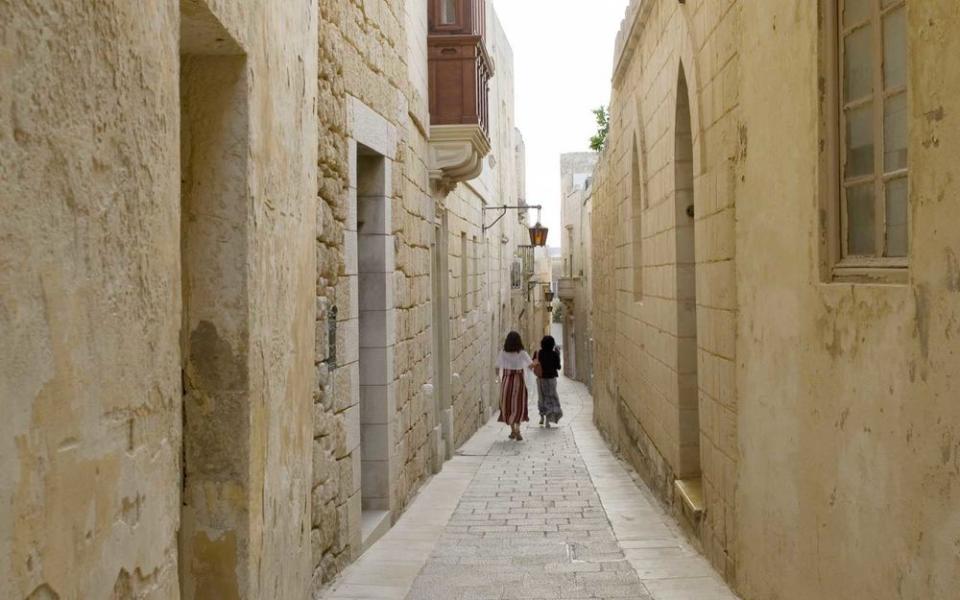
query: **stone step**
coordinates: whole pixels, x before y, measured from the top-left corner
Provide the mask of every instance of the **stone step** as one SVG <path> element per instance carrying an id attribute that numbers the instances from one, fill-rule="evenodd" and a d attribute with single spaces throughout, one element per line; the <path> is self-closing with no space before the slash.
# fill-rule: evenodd
<path id="1" fill-rule="evenodd" d="M 363 551 L 367 550 L 390 530 L 391 526 L 391 513 L 388 511 L 367 510 L 362 512 L 361 519 L 361 535 Z"/>

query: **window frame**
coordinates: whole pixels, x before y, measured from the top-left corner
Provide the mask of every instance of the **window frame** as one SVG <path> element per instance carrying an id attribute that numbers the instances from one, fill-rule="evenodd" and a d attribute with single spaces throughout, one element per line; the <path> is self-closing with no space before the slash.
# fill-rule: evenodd
<path id="1" fill-rule="evenodd" d="M 886 187 L 889 182 L 905 178 L 907 182 L 907 229 L 910 233 L 910 159 L 908 151 L 907 167 L 887 173 L 885 167 L 885 103 L 891 98 L 905 93 L 908 109 L 911 104 L 909 80 L 904 85 L 888 90 L 884 87 L 884 18 L 898 10 L 907 10 L 908 0 L 895 0 L 887 7 L 882 6 L 881 0 L 869 0 L 871 5 L 869 18 L 845 28 L 842 21 L 846 0 L 824 0 L 822 5 L 821 56 L 821 141 L 821 277 L 825 282 L 906 284 L 909 280 L 911 235 L 908 239 L 907 257 L 885 257 L 887 236 L 886 201 Z M 845 179 L 847 125 L 846 110 L 873 103 L 872 128 L 874 141 L 873 172 L 869 175 Z M 844 78 L 844 41 L 848 35 L 865 26 L 871 26 L 872 91 L 869 96 L 848 102 L 843 94 Z M 848 255 L 849 231 L 847 204 L 847 189 L 873 182 L 875 226 L 874 236 L 875 252 L 874 256 Z M 909 47 L 904 52 L 909 59 Z"/>
<path id="2" fill-rule="evenodd" d="M 452 23 L 443 23 L 444 6 L 448 0 L 433 0 L 436 18 L 434 26 L 437 31 L 454 31 L 459 30 L 464 26 L 465 4 L 464 0 L 454 0 L 455 10 L 455 17 Z"/>

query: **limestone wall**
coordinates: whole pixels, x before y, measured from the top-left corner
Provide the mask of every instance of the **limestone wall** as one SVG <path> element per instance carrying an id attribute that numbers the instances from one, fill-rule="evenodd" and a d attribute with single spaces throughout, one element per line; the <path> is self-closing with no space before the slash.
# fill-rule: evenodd
<path id="1" fill-rule="evenodd" d="M 588 247 L 590 222 L 590 200 L 593 184 L 592 180 L 598 159 L 597 152 L 561 154 L 561 175 L 562 213 L 561 250 L 566 266 L 564 276 L 573 279 L 574 299 L 566 301 L 564 316 L 564 339 L 557 342 L 563 346 L 564 373 L 569 377 L 585 383 L 590 383 L 592 370 L 590 352 L 591 326 L 589 317 L 590 307 L 590 257 Z"/>
<path id="2" fill-rule="evenodd" d="M 366 6 L 325 3 L 322 7 L 327 36 L 321 35 L 321 123 L 326 128 L 321 137 L 321 171 L 318 221 L 317 382 L 314 435 L 313 558 L 316 566 L 315 585 L 328 581 L 362 551 L 361 527 L 362 441 L 379 443 L 390 458 L 388 496 L 384 508 L 397 515 L 428 474 L 429 456 L 423 387 L 430 377 L 429 360 L 429 254 L 433 214 L 426 173 L 425 98 L 410 81 L 420 82 L 425 71 L 425 39 L 420 52 L 414 36 L 424 35 L 426 15 L 410 12 L 403 2 L 385 2 L 372 11 Z M 372 296 L 360 297 L 357 224 L 367 217 L 358 214 L 358 157 L 360 146 L 368 146 L 386 158 L 389 272 L 387 289 L 379 292 L 390 303 L 384 397 L 389 409 L 384 425 L 375 432 L 366 428 L 371 421 L 361 414 L 360 331 L 359 311 Z M 336 308 L 333 350 L 329 341 L 331 306 Z M 417 58 L 424 63 L 408 66 L 407 61 Z"/>
<path id="3" fill-rule="evenodd" d="M 960 411 L 956 402 L 960 371 L 960 280 L 956 257 L 960 251 L 960 211 L 956 156 L 960 146 L 960 40 L 960 13 L 952 0 L 908 2 L 909 62 L 910 271 L 907 285 L 822 283 L 819 265 L 821 174 L 818 89 L 819 67 L 818 14 L 816 6 L 782 2 L 744 3 L 742 45 L 747 49 L 742 68 L 744 163 L 738 203 L 737 236 L 738 259 L 738 384 L 740 463 L 736 503 L 740 555 L 738 580 L 745 597 L 887 599 L 953 598 L 960 583 L 958 506 L 960 502 Z"/>
<path id="4" fill-rule="evenodd" d="M 520 223 L 518 211 L 510 210 L 493 228 L 482 232 L 483 223 L 490 224 L 501 214 L 496 211 L 483 211 L 483 207 L 502 205 L 517 206 L 520 202 L 519 194 L 523 188 L 521 170 L 524 164 L 522 141 L 515 126 L 514 107 L 514 78 L 512 49 L 492 5 L 488 3 L 487 46 L 496 67 L 489 94 L 491 152 L 479 177 L 457 187 L 447 198 L 438 198 L 436 203 L 448 213 L 449 235 L 450 297 L 450 367 L 453 374 L 454 442 L 457 447 L 467 440 L 499 405 L 499 390 L 493 383 L 494 361 L 507 331 L 522 328 L 522 323 L 503 312 L 504 305 L 519 305 L 521 311 L 527 307 L 526 296 L 512 297 L 510 290 L 510 269 L 519 244 L 529 244 L 527 229 Z M 465 247 L 467 255 L 464 263 L 462 251 Z"/>
<path id="5" fill-rule="evenodd" d="M 948 62 L 958 54 L 950 35 L 960 24 L 952 2 L 907 3 L 909 45 L 910 268 L 905 281 L 833 282 L 823 247 L 830 210 L 825 102 L 830 66 L 824 16 L 836 5 L 782 1 L 758 3 L 637 0 L 630 4 L 615 60 L 611 134 L 596 175 L 592 236 L 597 422 L 668 504 L 682 506 L 672 487 L 673 479 L 690 477 L 684 442 L 695 425 L 706 511 L 699 524 L 676 511 L 711 560 L 746 600 L 828 598 L 874 599 L 950 597 L 957 585 L 956 460 L 959 417 L 953 402 L 960 364 L 955 341 L 960 320 L 955 250 L 960 244 L 956 205 L 943 200 L 957 194 L 951 151 L 957 140 L 957 80 Z M 691 327 L 683 270 L 695 272 L 698 422 L 687 420 L 672 391 L 692 367 L 681 351 Z M 684 204 L 693 206 L 695 251 L 682 256 Z M 641 253 L 634 246 L 635 170 L 640 173 Z M 683 111 L 678 65 L 683 64 L 690 105 L 689 141 Z M 635 294 L 637 256 L 642 259 L 642 295 Z"/>
<path id="6" fill-rule="evenodd" d="M 313 219 L 316 184 L 316 76 L 317 4 L 261 1 L 165 2 L 2 3 L 0 15 L 4 30 L 0 184 L 4 218 L 0 219 L 0 331 L 0 394 L 4 406 L 0 437 L 0 587 L 9 598 L 179 598 L 178 566 L 183 574 L 183 597 L 303 598 L 309 581 L 309 540 L 302 526 L 309 511 L 309 406 L 314 374 L 302 357 L 313 345 Z M 193 285 L 197 268 L 229 283 L 231 323 L 202 317 L 218 300 Z M 178 80 L 182 62 L 209 69 L 209 86 L 228 85 L 231 94 L 205 98 Z M 236 253 L 204 256 L 208 216 L 222 209 L 233 221 L 218 239 Z M 244 416 L 240 429 L 225 421 L 203 426 L 191 418 L 182 430 L 185 388 L 188 416 L 234 407 Z M 181 520 L 182 445 L 217 451 L 203 463 L 187 451 L 183 524 Z M 207 122 L 193 117 L 216 109 L 226 120 Z M 234 130 L 216 128 L 226 122 L 242 124 Z M 217 177 L 231 172 L 230 186 Z"/>
<path id="7" fill-rule="evenodd" d="M 502 286 L 509 285 L 509 271 L 517 236 L 507 245 L 500 242 L 517 215 L 483 236 L 481 206 L 495 202 L 515 204 L 517 174 L 512 88 L 512 56 L 491 8 L 489 45 L 499 67 L 491 90 L 491 126 L 492 156 L 480 177 L 444 195 L 429 182 L 426 29 L 426 0 L 395 1 L 374 4 L 321 2 L 320 78 L 320 169 L 317 226 L 318 252 L 314 414 L 312 551 L 315 589 L 331 579 L 363 551 L 362 513 L 385 508 L 395 520 L 426 479 L 446 459 L 448 450 L 437 441 L 445 418 L 438 405 L 435 361 L 451 375 L 450 450 L 465 442 L 485 420 L 497 401 L 492 386 L 493 342 L 509 319 L 501 316 L 501 300 L 509 304 Z M 370 218 L 358 207 L 369 192 L 364 189 L 363 153 L 380 155 L 387 169 L 387 231 L 388 283 L 382 292 L 364 293 L 364 237 L 360 228 Z M 384 383 L 378 399 L 385 411 L 375 418 L 365 406 L 366 383 L 362 368 L 366 349 L 364 312 L 380 293 L 386 300 Z M 450 355 L 435 355 L 433 302 L 447 302 Z M 430 279 L 433 245 L 445 249 L 449 297 L 437 298 Z M 386 478 L 387 503 L 371 502 L 368 487 Z M 378 452 L 387 458 L 385 470 L 369 461 Z M 438 223 L 446 221 L 447 240 L 437 239 Z M 337 308 L 332 328 L 329 318 L 332 307 Z"/>
<path id="8" fill-rule="evenodd" d="M 697 532 L 711 561 L 730 579 L 735 578 L 736 550 L 733 503 L 738 455 L 734 393 L 735 339 L 734 203 L 739 155 L 739 49 L 736 36 L 741 21 L 738 3 L 689 2 L 684 6 L 664 0 L 633 3 L 623 29 L 631 32 L 616 59 L 610 133 L 595 185 L 593 218 L 595 375 L 599 422 L 665 500 L 674 503 L 674 478 L 700 478 L 707 510 Z M 681 151 L 678 108 L 684 101 L 677 91 L 681 70 L 689 89 L 692 153 Z M 677 185 L 678 176 L 691 178 L 689 184 Z"/>

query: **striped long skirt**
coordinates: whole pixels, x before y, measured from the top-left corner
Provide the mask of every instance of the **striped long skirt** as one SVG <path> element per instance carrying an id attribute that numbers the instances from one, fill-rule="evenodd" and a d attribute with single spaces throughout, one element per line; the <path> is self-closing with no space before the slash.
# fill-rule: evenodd
<path id="1" fill-rule="evenodd" d="M 548 422 L 556 424 L 563 417 L 563 413 L 557 391 L 557 378 L 548 379 L 538 378 L 538 392 L 539 396 L 538 405 L 540 415 L 544 417 Z"/>
<path id="2" fill-rule="evenodd" d="M 504 370 L 501 382 L 500 405 L 500 412 L 499 421 L 510 425 L 529 421 L 528 410 L 528 398 L 526 386 L 524 380 L 524 372 L 520 370 Z"/>

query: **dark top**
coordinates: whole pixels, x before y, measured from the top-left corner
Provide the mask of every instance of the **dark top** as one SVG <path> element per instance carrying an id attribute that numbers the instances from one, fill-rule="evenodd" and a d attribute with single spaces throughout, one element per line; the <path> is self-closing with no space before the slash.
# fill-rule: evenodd
<path id="1" fill-rule="evenodd" d="M 559 372 L 561 368 L 561 358 L 559 352 L 555 349 L 552 351 L 546 352 L 542 350 L 537 351 L 534 358 L 539 360 L 543 374 L 542 379 L 553 379 L 558 378 Z"/>

